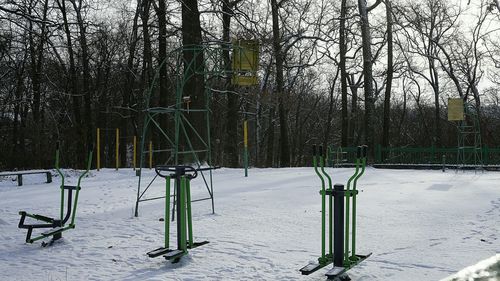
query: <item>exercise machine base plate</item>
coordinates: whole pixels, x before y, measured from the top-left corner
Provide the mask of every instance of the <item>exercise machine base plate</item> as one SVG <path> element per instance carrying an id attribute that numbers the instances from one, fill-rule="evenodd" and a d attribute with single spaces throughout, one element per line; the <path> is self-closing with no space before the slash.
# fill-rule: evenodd
<path id="1" fill-rule="evenodd" d="M 346 272 L 363 261 L 369 257 L 373 253 L 370 253 L 366 255 L 356 255 L 357 258 L 356 261 L 352 261 L 352 262 L 348 267 L 344 267 L 334 266 L 334 268 L 330 270 L 325 274 L 329 280 L 350 280 L 348 279 L 344 279 L 347 278 L 343 276 Z"/>

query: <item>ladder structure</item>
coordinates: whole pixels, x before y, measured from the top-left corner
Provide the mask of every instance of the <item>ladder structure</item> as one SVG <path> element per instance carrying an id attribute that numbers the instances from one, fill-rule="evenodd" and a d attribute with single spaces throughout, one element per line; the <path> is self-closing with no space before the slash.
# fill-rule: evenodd
<path id="1" fill-rule="evenodd" d="M 140 203 L 146 201 L 165 198 L 164 196 L 154 197 L 148 197 L 147 192 L 159 175 L 154 175 L 153 179 L 145 179 L 142 171 L 146 165 L 145 157 L 149 154 L 149 168 L 160 165 L 173 165 L 188 164 L 199 170 L 199 175 L 202 179 L 208 193 L 208 197 L 192 200 L 197 201 L 210 200 L 213 214 L 214 212 L 214 203 L 212 169 L 200 169 L 204 166 L 212 167 L 211 122 L 211 101 L 214 94 L 226 94 L 224 87 L 226 81 L 231 81 L 235 84 L 242 85 L 252 85 L 257 81 L 256 77 L 258 57 L 258 43 L 250 44 L 254 49 L 248 49 L 250 40 L 237 40 L 232 43 L 222 42 L 208 42 L 197 45 L 185 45 L 171 52 L 158 68 L 150 86 L 146 92 L 143 110 L 144 119 L 139 149 L 140 153 L 139 165 L 137 175 L 139 176 L 135 206 L 135 216 L 138 216 Z M 158 90 L 160 79 L 168 79 L 168 83 L 175 91 L 173 104 L 165 107 L 155 105 L 154 97 Z M 187 89 L 192 89 L 192 87 L 203 87 L 203 96 L 191 96 Z M 171 70 L 168 77 L 160 77 L 159 70 L 165 65 L 169 65 Z M 228 61 L 228 54 L 232 54 L 232 65 Z M 154 137 L 156 146 L 152 148 L 151 141 Z M 156 162 L 153 166 L 153 156 Z"/>
<path id="2" fill-rule="evenodd" d="M 480 122 L 476 107 L 471 102 L 464 102 L 464 120 L 458 121 L 458 127 L 457 125 L 458 133 L 457 160 L 457 169 L 464 169 L 467 167 L 472 167 L 476 169 L 482 169 L 484 164 L 482 154 L 482 145 L 480 127 Z"/>

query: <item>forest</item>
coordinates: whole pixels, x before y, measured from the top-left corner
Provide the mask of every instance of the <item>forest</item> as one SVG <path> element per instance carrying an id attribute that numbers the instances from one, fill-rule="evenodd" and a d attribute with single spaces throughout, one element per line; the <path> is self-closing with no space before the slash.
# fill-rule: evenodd
<path id="1" fill-rule="evenodd" d="M 182 46 L 210 43 L 224 45 L 240 39 L 255 40 L 259 45 L 258 84 L 249 86 L 232 85 L 228 76 L 220 77 L 210 99 L 210 137 L 213 165 L 241 168 L 243 160 L 243 121 L 248 120 L 250 165 L 257 167 L 290 167 L 310 164 L 311 145 L 350 147 L 365 144 L 369 147 L 457 147 L 457 122 L 447 120 L 448 98 L 461 98 L 476 117 L 481 146 L 500 147 L 500 0 L 369 0 L 265 0 L 137 0 L 133 1 L 105 0 L 0 0 L 0 160 L 0 169 L 52 168 L 55 143 L 59 141 L 64 149 L 63 160 L 65 166 L 82 168 L 88 145 L 95 143 L 99 127 L 104 166 L 114 167 L 115 129 L 120 131 L 119 159 L 121 167 L 130 167 L 133 138 L 142 136 L 145 105 L 167 108 L 174 102 L 175 88 L 173 78 L 179 70 L 172 52 Z M 193 106 L 200 102 L 196 98 L 202 90 L 203 78 L 195 76 L 184 89 L 193 99 Z M 165 147 L 158 136 L 147 135 L 156 150 Z M 230 56 L 227 52 L 220 63 L 230 67 Z M 208 125 L 194 118 L 195 126 L 202 127 Z M 164 128 L 172 127 L 170 119 L 164 119 Z M 166 157 L 157 156 L 154 163 L 161 162 Z M 374 158 L 374 149 L 370 149 L 370 159 Z"/>

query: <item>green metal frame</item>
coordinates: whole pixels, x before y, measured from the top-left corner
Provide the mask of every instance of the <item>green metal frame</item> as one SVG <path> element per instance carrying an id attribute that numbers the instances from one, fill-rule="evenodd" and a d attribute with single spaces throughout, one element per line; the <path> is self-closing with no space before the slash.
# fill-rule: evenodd
<path id="1" fill-rule="evenodd" d="M 345 206 L 346 210 L 345 214 L 346 218 L 345 223 L 345 232 L 344 255 L 344 266 L 351 267 L 359 261 L 359 259 L 356 255 L 355 249 L 356 245 L 356 200 L 358 192 L 357 189 L 357 182 L 364 173 L 366 165 L 366 146 L 358 147 L 357 156 L 355 166 L 355 173 L 349 178 L 345 194 L 346 198 L 345 197 L 346 202 Z M 352 197 L 352 226 L 351 255 L 349 255 L 349 242 L 350 222 L 350 218 L 351 208 L 350 203 Z M 351 182 L 352 184 L 352 190 L 351 187 Z"/>
<path id="2" fill-rule="evenodd" d="M 165 191 L 164 230 L 164 246 L 148 252 L 147 255 L 152 258 L 163 255 L 168 260 L 172 260 L 174 264 L 179 261 L 181 257 L 188 253 L 188 249 L 192 249 L 208 243 L 208 241 L 198 242 L 194 242 L 191 202 L 190 184 L 190 180 L 196 177 L 199 171 L 192 167 L 188 166 L 164 166 L 163 172 L 173 172 L 175 169 L 175 174 L 164 175 L 156 170 L 157 174 L 161 177 L 165 178 Z M 177 249 L 170 249 L 170 215 L 169 211 L 170 207 L 170 203 L 171 181 L 173 178 L 175 182 L 174 189 L 177 193 L 174 192 L 176 199 L 173 208 L 177 209 L 177 222 L 176 226 L 177 232 Z"/>
<path id="3" fill-rule="evenodd" d="M 319 266 L 325 266 L 333 262 L 333 239 L 332 232 L 333 228 L 332 215 L 332 199 L 329 195 L 329 213 L 328 232 L 329 236 L 328 255 L 326 252 L 326 201 L 327 191 L 332 189 L 332 180 L 325 170 L 325 163 L 328 160 L 324 159 L 324 152 L 322 147 L 319 147 L 319 154 L 316 153 L 316 148 L 314 145 L 313 150 L 313 164 L 314 170 L 316 174 L 320 179 L 321 183 L 321 188 L 320 192 L 321 198 L 321 255 L 318 259 Z M 328 186 L 325 185 L 328 183 Z"/>
<path id="4" fill-rule="evenodd" d="M 170 236 L 169 235 L 170 219 L 169 214 L 170 214 L 169 210 L 170 206 L 170 195 L 171 181 L 171 177 L 167 175 L 166 180 L 166 187 L 165 198 L 164 227 L 165 225 L 164 234 L 164 246 L 167 250 L 169 247 L 169 240 Z"/>
<path id="5" fill-rule="evenodd" d="M 484 165 L 483 160 L 482 145 L 480 127 L 480 122 L 477 109 L 469 102 L 464 102 L 464 108 L 465 118 L 463 121 L 459 121 L 457 128 L 458 134 L 457 157 L 457 168 L 463 168 L 469 165 L 473 165 L 478 168 L 482 168 Z"/>
<path id="6" fill-rule="evenodd" d="M 216 90 L 216 86 L 222 79 L 226 80 L 232 77 L 232 71 L 227 69 L 224 63 L 224 52 L 231 52 L 238 47 L 231 44 L 218 42 L 209 42 L 198 45 L 189 45 L 181 47 L 172 51 L 157 69 L 151 84 L 145 93 L 144 120 L 140 145 L 139 176 L 135 209 L 135 216 L 138 216 L 140 202 L 164 198 L 163 197 L 145 198 L 145 194 L 155 180 L 156 176 L 149 182 L 144 181 L 142 172 L 145 162 L 145 156 L 149 151 L 146 145 L 149 133 L 157 132 L 162 137 L 159 141 L 168 145 L 168 149 L 153 150 L 153 153 L 165 153 L 169 156 L 164 164 L 170 164 L 179 165 L 181 155 L 190 154 L 196 163 L 189 163 L 200 168 L 204 160 L 210 166 L 212 162 L 211 129 L 211 102 L 213 93 L 226 93 L 226 90 Z M 170 77 L 173 81 L 172 85 L 175 85 L 175 104 L 165 107 L 151 107 L 153 94 L 157 91 L 159 80 L 159 71 L 166 63 L 175 62 L 175 73 Z M 205 103 L 202 108 L 185 108 L 183 100 L 184 87 L 194 74 L 203 75 L 205 84 L 204 95 Z M 213 214 L 214 212 L 214 204 L 212 171 L 210 169 L 207 176 L 202 172 L 200 172 L 209 196 L 194 201 L 211 200 Z M 187 116 L 191 111 L 204 115 L 206 132 L 202 135 L 189 120 Z M 158 118 L 173 118 L 174 128 L 163 128 Z M 192 52 L 194 58 L 190 61 L 184 61 L 183 52 Z M 204 65 L 196 65 L 196 61 L 199 56 L 204 56 Z M 189 135 L 193 135 L 201 146 L 195 147 Z M 201 159 L 200 153 L 206 153 L 207 159 Z"/>
<path id="7" fill-rule="evenodd" d="M 71 210 L 71 218 L 70 223 L 66 225 L 62 224 L 61 227 L 57 232 L 51 233 L 53 234 L 49 236 L 53 236 L 59 234 L 67 230 L 75 228 L 75 222 L 78 203 L 80 188 L 81 190 L 81 181 L 88 173 L 91 167 L 92 161 L 93 151 L 94 150 L 90 149 L 88 157 L 86 169 L 79 177 L 77 182 L 75 196 L 73 200 L 73 206 Z M 61 177 L 60 194 L 60 219 L 61 223 L 63 222 L 64 218 L 65 188 L 64 190 L 65 183 L 65 179 L 64 175 L 60 169 L 59 164 L 59 144 L 56 153 L 55 168 L 57 172 Z M 34 214 L 24 212 L 20 212 L 20 214 L 31 218 L 49 223 L 53 222 L 51 218 Z M 41 235 L 31 238 L 28 242 L 32 243 L 34 242 L 49 237 L 46 235 Z"/>
<path id="8" fill-rule="evenodd" d="M 447 165 L 457 166 L 458 152 L 457 147 L 387 147 L 375 146 L 375 157 L 372 164 L 378 164 L 429 165 L 443 165 L 443 155 Z M 476 151 L 483 156 L 477 156 L 477 159 L 482 158 L 484 168 L 485 167 L 500 165 L 500 147 L 490 147 L 483 145 Z M 328 165 L 331 167 L 354 166 L 356 157 L 356 147 L 341 147 L 346 154 L 347 161 L 342 164 L 338 164 L 329 160 Z M 473 148 L 467 147 L 461 151 L 467 155 L 473 156 L 474 152 Z M 465 166 L 474 166 L 474 157 L 468 157 L 466 158 Z M 329 152 L 329 157 L 335 159 L 335 151 L 339 148 L 335 147 L 330 147 Z M 381 158 L 383 154 L 387 157 L 385 159 Z M 478 160 L 477 166 L 481 166 Z"/>
<path id="9" fill-rule="evenodd" d="M 336 248 L 340 245 L 344 252 L 338 252 L 338 263 L 341 263 L 343 272 L 347 271 L 369 256 L 370 255 L 356 255 L 356 229 L 357 203 L 356 199 L 358 194 L 357 185 L 358 181 L 364 173 L 367 161 L 366 156 L 367 147 L 363 146 L 357 147 L 356 154 L 354 174 L 349 178 L 345 190 L 342 185 L 338 185 L 342 188 L 341 193 L 332 187 L 332 179 L 325 170 L 325 163 L 328 163 L 328 155 L 331 155 L 332 149 L 329 149 L 327 154 L 320 145 L 318 152 L 314 145 L 312 161 L 314 170 L 321 182 L 321 188 L 320 192 L 321 198 L 321 255 L 318 259 L 318 263 L 311 263 L 300 269 L 303 275 L 308 275 L 334 262 L 335 258 L 333 251 L 334 244 L 337 240 Z M 344 205 L 336 205 L 336 211 L 341 210 L 345 219 L 341 228 L 336 229 L 342 233 L 345 231 L 344 239 L 340 234 L 335 242 L 334 239 L 334 221 L 340 222 L 341 220 L 334 219 L 333 200 L 334 195 Z M 326 196 L 329 196 L 328 221 L 329 219 L 328 232 L 326 229 Z M 326 253 L 326 236 L 328 234 L 328 253 Z M 351 253 L 348 248 L 351 248 Z M 342 196 L 341 198 L 336 196 Z"/>

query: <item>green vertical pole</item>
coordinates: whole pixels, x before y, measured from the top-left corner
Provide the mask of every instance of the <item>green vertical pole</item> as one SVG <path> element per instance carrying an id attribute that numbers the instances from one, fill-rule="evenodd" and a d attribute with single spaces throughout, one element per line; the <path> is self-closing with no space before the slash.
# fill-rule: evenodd
<path id="1" fill-rule="evenodd" d="M 357 196 L 356 192 L 357 188 L 357 182 L 360 177 L 364 174 L 366 163 L 366 146 L 362 146 L 361 157 L 362 157 L 361 164 L 361 170 L 359 174 L 356 177 L 353 182 L 353 189 L 352 187 L 353 195 L 352 217 L 352 253 L 351 257 L 355 260 L 357 260 L 356 255 L 355 257 L 356 236 L 356 200 Z"/>
<path id="2" fill-rule="evenodd" d="M 249 176 L 248 175 L 248 123 L 246 119 L 243 124 L 245 125 L 243 126 L 244 132 L 244 159 L 245 177 Z"/>
<path id="3" fill-rule="evenodd" d="M 329 254 L 332 258 L 333 256 L 333 231 L 332 233 L 333 229 L 332 221 L 333 217 L 332 202 L 332 196 L 329 196 Z M 321 172 L 324 174 L 328 181 L 328 190 L 332 190 L 332 182 L 331 178 L 327 173 L 324 168 L 325 164 L 325 161 L 327 164 L 327 161 L 328 157 L 326 156 L 324 160 L 323 158 L 320 164 L 321 168 Z M 323 154 L 323 151 L 320 151 L 320 154 Z"/>
<path id="4" fill-rule="evenodd" d="M 186 251 L 187 247 L 186 236 L 186 200 L 185 196 L 186 184 L 186 178 L 185 176 L 181 176 L 181 180 L 179 194 L 178 209 L 179 215 L 178 213 L 179 219 L 180 229 L 180 233 L 178 233 L 178 237 L 179 245 L 180 250 Z"/>
<path id="5" fill-rule="evenodd" d="M 355 179 L 358 174 L 360 163 L 360 159 L 361 149 L 359 146 L 357 149 L 357 156 L 355 164 L 355 174 L 349 178 L 346 189 L 345 196 L 345 211 L 346 209 L 345 216 L 345 232 L 344 253 L 344 262 L 348 264 L 349 248 L 349 234 L 350 226 L 349 228 L 350 216 L 350 188 L 351 182 Z"/>
<path id="6" fill-rule="evenodd" d="M 317 160 L 316 147 L 314 144 L 313 149 L 313 164 L 315 172 L 320 179 L 321 181 L 321 189 L 320 193 L 322 197 L 322 224 L 321 237 L 322 235 L 321 242 L 321 254 L 320 263 L 326 262 L 325 261 L 325 181 L 323 177 L 320 173 L 318 169 Z M 320 162 L 322 161 L 320 156 Z"/>
<path id="7" fill-rule="evenodd" d="M 326 205 L 325 182 L 323 178 L 322 183 L 322 195 L 321 193 L 322 199 L 322 212 L 321 210 L 322 216 L 322 258 L 324 259 L 326 258 L 325 254 L 326 250 Z M 319 158 L 319 162 L 321 166 L 323 162 L 323 158 L 320 152 Z M 322 148 L 323 147 L 320 147 L 321 152 Z"/>
<path id="8" fill-rule="evenodd" d="M 431 164 L 435 163 L 436 155 L 436 148 L 434 144 L 431 147 L 431 155 L 432 155 L 431 157 L 432 161 L 430 162 Z"/>
<path id="9" fill-rule="evenodd" d="M 212 95 L 210 90 L 206 89 L 207 92 L 206 97 L 206 108 L 205 115 L 206 113 L 207 135 L 207 146 L 208 150 L 207 154 L 208 164 L 212 166 L 212 161 L 211 154 L 212 156 L 211 145 L 211 134 L 210 127 L 211 129 L 210 120 L 210 114 L 211 112 L 210 107 L 210 103 Z M 209 170 L 210 192 L 211 201 L 212 209 L 212 214 L 215 214 L 214 203 L 213 183 L 212 170 Z"/>
<path id="10" fill-rule="evenodd" d="M 377 144 L 376 149 L 376 162 L 379 163 L 383 163 L 382 154 L 382 149 L 383 149 L 380 144 Z"/>
<path id="11" fill-rule="evenodd" d="M 190 180 L 186 178 L 185 183 L 186 200 L 187 212 L 188 232 L 188 237 L 189 247 L 192 248 L 193 246 L 193 237 L 192 220 L 191 205 L 190 186 Z"/>
<path id="12" fill-rule="evenodd" d="M 64 217 L 64 183 L 65 179 L 63 173 L 60 171 L 59 166 L 59 142 L 57 142 L 56 147 L 56 155 L 55 166 L 56 170 L 61 177 L 61 183 L 60 188 L 61 192 L 60 197 L 61 197 L 60 216 L 60 220 L 62 221 Z"/>
<path id="13" fill-rule="evenodd" d="M 165 237 L 164 245 L 167 250 L 169 247 L 169 229 L 170 219 L 169 215 L 170 215 L 169 209 L 170 205 L 170 192 L 171 178 L 172 177 L 168 176 L 164 179 L 166 179 L 166 183 L 165 204 L 165 215 L 164 219 L 165 225 L 165 233 L 164 237 Z"/>
<path id="14" fill-rule="evenodd" d="M 484 153 L 483 160 L 484 158 L 484 163 L 485 165 L 489 165 L 489 148 L 488 146 L 484 146 L 483 149 Z"/>
<path id="15" fill-rule="evenodd" d="M 73 227 L 74 227 L 74 225 L 76 213 L 78 201 L 80 189 L 81 180 L 89 171 L 91 167 L 92 159 L 93 149 L 90 149 L 88 157 L 88 160 L 86 170 L 84 173 L 82 173 L 78 179 L 76 192 L 74 202 L 71 221 L 70 226 Z"/>

